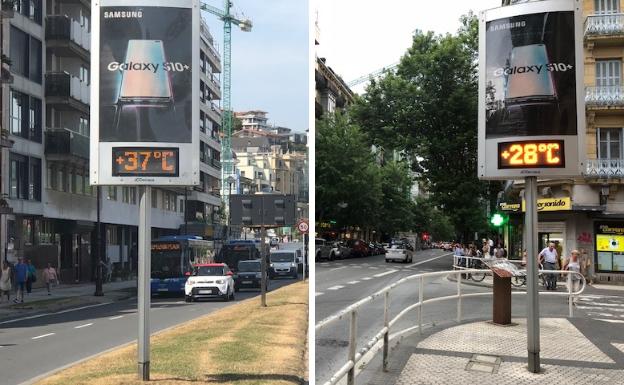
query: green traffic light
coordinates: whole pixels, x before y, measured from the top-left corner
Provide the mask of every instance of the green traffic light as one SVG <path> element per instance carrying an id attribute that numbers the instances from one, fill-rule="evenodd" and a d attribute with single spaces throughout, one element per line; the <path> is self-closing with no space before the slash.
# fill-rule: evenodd
<path id="1" fill-rule="evenodd" d="M 493 226 L 497 227 L 501 226 L 505 222 L 505 218 L 500 214 L 499 213 L 495 213 L 492 217 L 490 221 Z"/>

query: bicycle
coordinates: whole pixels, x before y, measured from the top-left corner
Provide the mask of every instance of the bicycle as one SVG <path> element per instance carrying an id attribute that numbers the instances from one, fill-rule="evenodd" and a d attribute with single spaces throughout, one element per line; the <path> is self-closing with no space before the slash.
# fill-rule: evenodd
<path id="1" fill-rule="evenodd" d="M 526 285 L 526 281 L 527 281 L 526 275 L 522 276 L 516 276 L 512 277 L 511 282 L 512 286 L 516 287 L 520 287 Z M 538 273 L 538 277 L 539 285 L 546 286 L 544 275 L 542 273 Z M 543 269 L 543 267 L 540 263 L 539 267 L 539 271 Z"/>
<path id="2" fill-rule="evenodd" d="M 476 282 L 480 282 L 484 280 L 486 275 L 486 273 L 472 273 L 468 272 L 466 278 L 467 279 L 471 279 Z M 474 258 L 469 260 L 468 264 L 468 268 L 473 269 L 484 269 L 483 264 L 483 262 L 479 259 L 474 259 Z"/>

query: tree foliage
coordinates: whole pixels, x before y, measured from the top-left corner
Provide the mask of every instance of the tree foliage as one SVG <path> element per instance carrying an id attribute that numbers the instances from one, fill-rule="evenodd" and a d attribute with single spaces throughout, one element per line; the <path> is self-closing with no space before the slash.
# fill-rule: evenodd
<path id="1" fill-rule="evenodd" d="M 462 26 L 457 34 L 437 35 L 431 32 L 415 32 L 411 47 L 402 59 L 395 74 L 390 73 L 377 81 L 373 81 L 352 109 L 353 118 L 365 129 L 371 142 L 387 149 L 397 149 L 411 154 L 412 169 L 417 172 L 424 183 L 430 196 L 428 203 L 439 209 L 442 214 L 449 219 L 457 234 L 467 236 L 473 231 L 480 231 L 486 227 L 485 205 L 488 200 L 488 184 L 477 180 L 477 107 L 478 103 L 477 74 L 478 22 L 474 14 L 462 17 Z"/>

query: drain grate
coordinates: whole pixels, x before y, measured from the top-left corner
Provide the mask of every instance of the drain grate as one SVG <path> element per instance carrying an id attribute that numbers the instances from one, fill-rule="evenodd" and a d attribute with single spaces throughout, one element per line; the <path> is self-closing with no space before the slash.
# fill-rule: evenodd
<path id="1" fill-rule="evenodd" d="M 467 364 L 465 370 L 486 373 L 494 374 L 498 372 L 502 360 L 500 357 L 488 355 L 478 354 L 473 354 L 471 358 Z"/>

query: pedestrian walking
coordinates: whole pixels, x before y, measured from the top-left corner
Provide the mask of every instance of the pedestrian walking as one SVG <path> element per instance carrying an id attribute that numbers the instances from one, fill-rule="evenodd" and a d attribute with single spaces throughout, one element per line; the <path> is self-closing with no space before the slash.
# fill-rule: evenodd
<path id="1" fill-rule="evenodd" d="M 48 263 L 47 267 L 44 269 L 43 276 L 44 281 L 47 289 L 48 295 L 51 295 L 51 287 L 54 283 L 54 285 L 58 284 L 58 277 L 57 273 L 55 269 L 51 264 L 52 263 Z"/>
<path id="2" fill-rule="evenodd" d="M 32 263 L 30 259 L 28 259 L 27 262 L 28 272 L 26 284 L 26 290 L 29 295 L 32 291 L 32 284 L 36 282 L 37 279 L 36 274 L 36 269 L 34 265 Z"/>
<path id="3" fill-rule="evenodd" d="M 7 302 L 10 302 L 10 294 L 12 285 L 11 281 L 11 277 L 12 273 L 9 265 L 5 260 L 2 264 L 2 269 L 0 279 L 0 303 L 5 294 L 7 298 Z"/>
<path id="4" fill-rule="evenodd" d="M 24 301 L 24 292 L 26 284 L 28 277 L 28 268 L 27 264 L 23 262 L 23 258 L 19 257 L 18 262 L 15 266 L 14 271 L 15 269 L 15 274 L 17 286 L 17 292 L 16 297 L 13 302 L 16 303 L 20 302 L 23 303 Z"/>
<path id="5" fill-rule="evenodd" d="M 544 260 L 543 261 L 544 270 L 559 270 L 559 259 L 558 254 L 555 248 L 555 242 L 549 242 L 548 247 L 544 248 L 539 254 L 540 261 Z M 546 286 L 546 290 L 556 290 L 557 276 L 553 273 L 548 273 L 545 278 Z"/>
<path id="6" fill-rule="evenodd" d="M 580 273 L 581 269 L 580 260 L 580 252 L 577 250 L 572 250 L 570 257 L 566 261 L 563 270 Z M 569 290 L 572 292 L 577 292 L 580 288 L 580 283 L 581 279 L 578 274 L 571 274 L 571 278 L 567 279 L 570 283 Z M 573 300 L 573 303 L 576 304 L 577 300 L 576 295 Z"/>

